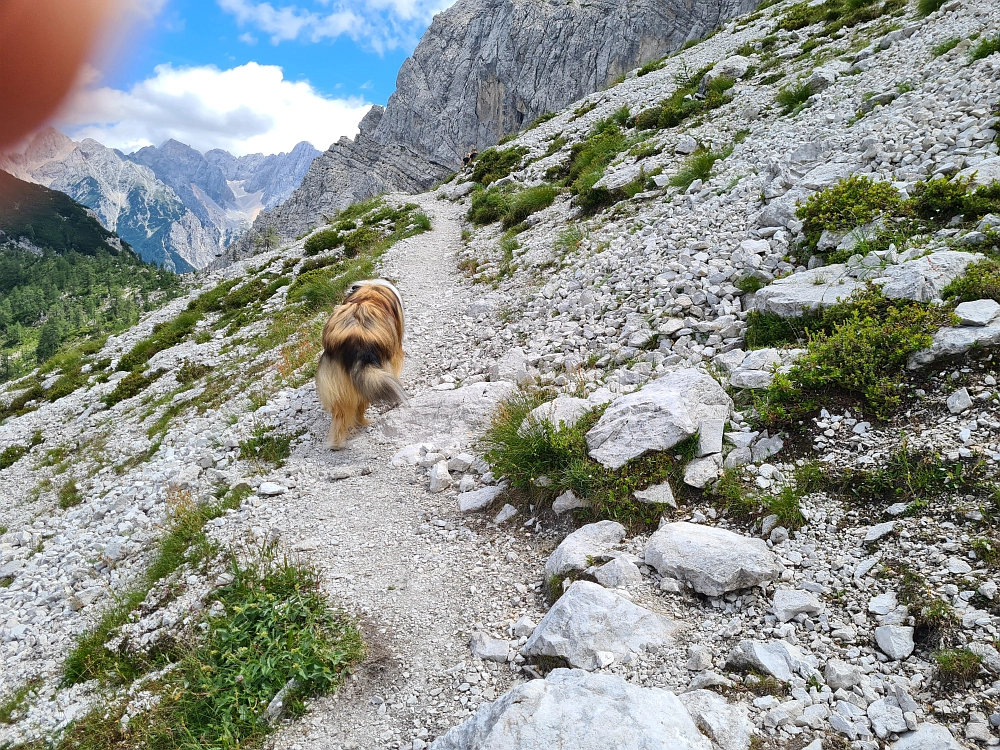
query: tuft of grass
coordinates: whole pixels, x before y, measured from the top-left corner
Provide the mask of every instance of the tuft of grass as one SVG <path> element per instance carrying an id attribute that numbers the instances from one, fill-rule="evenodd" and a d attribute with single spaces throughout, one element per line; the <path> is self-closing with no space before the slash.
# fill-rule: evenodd
<path id="1" fill-rule="evenodd" d="M 664 57 L 646 63 L 638 69 L 637 76 L 641 77 L 661 69 L 663 68 L 668 58 Z"/>
<path id="2" fill-rule="evenodd" d="M 206 375 L 212 370 L 211 366 L 200 363 L 191 362 L 186 359 L 175 371 L 175 377 L 178 382 L 186 385 L 190 384 Z"/>
<path id="3" fill-rule="evenodd" d="M 0 724 L 10 724 L 23 717 L 20 712 L 25 708 L 30 695 L 42 686 L 43 680 L 37 677 L 31 679 L 16 689 L 4 700 L 0 704 Z"/>
<path id="4" fill-rule="evenodd" d="M 327 228 L 314 233 L 307 238 L 303 246 L 304 255 L 309 256 L 313 256 L 325 251 L 333 249 L 342 245 L 344 241 L 343 235 L 337 229 Z"/>
<path id="5" fill-rule="evenodd" d="M 565 256 L 578 250 L 584 238 L 584 233 L 580 226 L 576 224 L 572 224 L 560 231 L 553 245 L 554 250 L 561 255 Z"/>
<path id="6" fill-rule="evenodd" d="M 254 429 L 250 438 L 240 442 L 239 459 L 270 463 L 277 467 L 282 467 L 291 454 L 291 445 L 294 435 L 277 431 L 272 426 L 260 425 Z"/>
<path id="7" fill-rule="evenodd" d="M 976 46 L 970 52 L 970 59 L 974 62 L 985 58 L 1000 51 L 1000 33 L 992 37 L 983 37 Z"/>
<path id="8" fill-rule="evenodd" d="M 674 488 L 680 488 L 684 465 L 693 457 L 697 439 L 684 441 L 666 452 L 651 453 L 637 458 L 617 470 L 609 470 L 589 457 L 585 434 L 600 418 L 603 408 L 595 409 L 571 427 L 553 425 L 545 420 L 528 419 L 529 412 L 547 399 L 540 392 L 520 391 L 500 403 L 482 440 L 483 455 L 497 475 L 506 476 L 512 489 L 538 502 L 550 502 L 567 489 L 591 502 L 591 510 L 597 516 L 652 525 L 658 521 L 661 509 L 634 501 L 631 493 L 670 479 Z"/>
<path id="9" fill-rule="evenodd" d="M 993 568 L 1000 566 L 1000 544 L 996 539 L 988 538 L 978 538 L 973 541 L 971 545 L 976 557 L 987 566 Z"/>
<path id="10" fill-rule="evenodd" d="M 688 157 L 680 171 L 670 179 L 669 185 L 685 190 L 696 180 L 706 181 L 710 178 L 712 169 L 717 161 L 723 160 L 729 156 L 732 151 L 731 147 L 717 151 L 706 149 L 699 149 Z"/>
<path id="11" fill-rule="evenodd" d="M 0 470 L 10 467 L 28 453 L 34 447 L 44 442 L 40 431 L 35 431 L 28 445 L 13 444 L 4 449 L 0 454 Z"/>
<path id="12" fill-rule="evenodd" d="M 932 47 L 932 53 L 934 57 L 938 57 L 942 56 L 958 46 L 962 39 L 958 37 L 953 37 L 942 42 Z"/>
<path id="13" fill-rule="evenodd" d="M 981 657 L 966 648 L 939 650 L 932 655 L 937 667 L 937 676 L 942 685 L 950 687 L 967 687 L 974 681 L 980 670 L 982 661 Z"/>
<path id="14" fill-rule="evenodd" d="M 882 217 L 899 213 L 901 206 L 899 194 L 891 184 L 876 181 L 866 176 L 852 175 L 832 186 L 813 194 L 803 203 L 799 204 L 795 215 L 803 221 L 803 231 L 809 248 L 815 250 L 823 230 L 843 231 L 870 223 Z"/>
<path id="15" fill-rule="evenodd" d="M 509 186 L 475 191 L 472 196 L 471 203 L 467 218 L 475 224 L 481 225 L 501 221 L 504 229 L 508 229 L 521 223 L 530 215 L 549 207 L 554 201 L 558 191 L 550 185 L 540 185 L 514 192 Z"/>
<path id="16" fill-rule="evenodd" d="M 140 369 L 136 369 L 120 380 L 112 392 L 104 396 L 102 400 L 109 408 L 139 394 L 166 372 L 162 369 L 150 372 L 146 372 Z"/>
<path id="17" fill-rule="evenodd" d="M 775 98 L 776 103 L 782 107 L 782 114 L 787 115 L 794 112 L 806 104 L 812 93 L 809 87 L 803 83 L 783 87 L 776 93 Z"/>
<path id="18" fill-rule="evenodd" d="M 82 501 L 82 496 L 78 486 L 75 481 L 69 480 L 59 489 L 58 494 L 59 508 L 66 509 L 79 505 Z"/>

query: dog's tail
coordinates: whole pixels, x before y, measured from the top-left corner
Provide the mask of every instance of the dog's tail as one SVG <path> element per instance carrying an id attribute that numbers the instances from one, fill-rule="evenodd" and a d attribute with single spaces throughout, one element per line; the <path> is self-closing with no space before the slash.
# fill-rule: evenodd
<path id="1" fill-rule="evenodd" d="M 349 375 L 355 387 L 368 402 L 375 403 L 385 403 L 393 406 L 408 403 L 407 397 L 399 380 L 376 363 L 360 357 L 351 364 Z"/>

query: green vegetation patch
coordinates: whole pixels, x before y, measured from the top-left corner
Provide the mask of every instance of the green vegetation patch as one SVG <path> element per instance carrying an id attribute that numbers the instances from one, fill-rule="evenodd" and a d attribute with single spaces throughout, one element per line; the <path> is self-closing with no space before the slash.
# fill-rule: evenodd
<path id="1" fill-rule="evenodd" d="M 32 678 L 16 689 L 4 700 L 0 704 L 0 724 L 11 724 L 23 718 L 29 705 L 29 700 L 34 692 L 38 690 L 43 684 L 43 680 L 39 678 Z"/>
<path id="2" fill-rule="evenodd" d="M 689 156 L 680 170 L 670 180 L 670 185 L 684 190 L 688 189 L 695 180 L 707 181 L 716 162 L 727 158 L 732 152 L 732 146 L 716 151 L 702 148 L 696 151 Z"/>
<path id="3" fill-rule="evenodd" d="M 45 442 L 40 431 L 35 431 L 28 445 L 13 444 L 5 448 L 0 454 L 0 471 L 11 466 L 27 454 L 31 449 Z"/>
<path id="4" fill-rule="evenodd" d="M 123 706 L 111 704 L 97 707 L 67 730 L 56 749 L 125 750 L 140 746 L 154 750 L 228 750 L 258 746 L 273 726 L 265 717 L 267 708 L 279 691 L 283 691 L 283 714 L 295 718 L 305 711 L 305 700 L 334 690 L 366 652 L 358 629 L 350 618 L 330 606 L 321 592 L 318 575 L 312 569 L 278 558 L 273 548 L 266 548 L 246 563 L 230 556 L 232 583 L 214 592 L 225 614 L 205 618 L 206 634 L 177 656 L 175 669 L 147 685 L 160 700 L 148 712 L 138 715 L 122 728 Z"/>
<path id="5" fill-rule="evenodd" d="M 703 78 L 710 72 L 712 66 L 708 66 L 692 73 L 686 70 L 674 79 L 678 87 L 671 95 L 655 106 L 641 111 L 634 118 L 632 122 L 635 127 L 641 130 L 675 128 L 693 116 L 705 113 L 728 103 L 732 98 L 730 90 L 735 84 L 735 79 L 727 76 L 719 76 L 709 82 L 702 95 L 698 95 Z"/>
<path id="6" fill-rule="evenodd" d="M 899 212 L 901 203 L 898 193 L 890 183 L 877 182 L 866 176 L 851 175 L 835 185 L 815 193 L 797 208 L 796 215 L 803 223 L 803 232 L 809 247 L 815 250 L 823 230 L 843 231 L 851 229 Z"/>
<path id="7" fill-rule="evenodd" d="M 970 57 L 972 61 L 980 60 L 985 58 L 1000 51 L 1000 33 L 991 37 L 984 37 L 979 42 L 970 52 Z"/>
<path id="8" fill-rule="evenodd" d="M 304 255 L 309 256 L 313 256 L 325 251 L 334 249 L 343 245 L 344 238 L 342 233 L 336 229 L 330 228 L 326 228 L 314 233 L 307 238 L 303 246 Z"/>
<path id="9" fill-rule="evenodd" d="M 78 486 L 75 481 L 69 480 L 59 489 L 58 494 L 59 507 L 65 510 L 78 505 L 82 502 L 82 495 Z"/>
<path id="10" fill-rule="evenodd" d="M 790 86 L 784 87 L 777 92 L 775 96 L 775 100 L 782 108 L 782 114 L 788 115 L 798 111 L 800 108 L 804 106 L 812 94 L 811 89 L 805 83 L 800 83 Z"/>
<path id="11" fill-rule="evenodd" d="M 815 410 L 823 397 L 835 391 L 861 399 L 877 418 L 886 418 L 900 400 L 899 382 L 911 354 L 931 345 L 933 334 L 939 327 L 955 323 L 953 313 L 939 306 L 903 300 L 887 300 L 876 288 L 868 287 L 837 306 L 829 319 L 838 321 L 828 330 L 811 330 L 807 351 L 786 374 L 778 373 L 763 397 L 758 399 L 757 408 L 765 423 L 776 424 L 799 418 Z"/>
<path id="12" fill-rule="evenodd" d="M 167 371 L 161 369 L 148 372 L 141 370 L 135 370 L 130 372 L 118 382 L 112 392 L 103 397 L 104 403 L 109 407 L 140 394 L 150 385 L 162 376 Z"/>
<path id="13" fill-rule="evenodd" d="M 777 28 L 789 31 L 794 31 L 816 24 L 823 24 L 821 35 L 831 35 L 844 28 L 848 28 L 886 16 L 896 15 L 905 10 L 908 4 L 906 0 L 844 0 L 827 0 L 822 3 L 801 2 L 789 7 L 779 19 Z"/>
<path id="14" fill-rule="evenodd" d="M 549 503 L 563 491 L 572 490 L 578 497 L 591 501 L 590 512 L 599 517 L 651 525 L 658 522 L 663 508 L 638 502 L 632 496 L 634 492 L 670 479 L 673 487 L 682 488 L 683 468 L 696 451 L 696 439 L 687 440 L 667 452 L 652 453 L 636 458 L 617 470 L 609 470 L 589 457 L 585 434 L 600 418 L 603 408 L 595 409 L 571 427 L 553 425 L 545 420 L 527 419 L 530 411 L 548 400 L 540 391 L 521 391 L 500 403 L 482 441 L 483 455 L 495 473 L 507 477 L 512 489 L 525 495 L 534 502 Z"/>
<path id="15" fill-rule="evenodd" d="M 494 187 L 487 190 L 478 189 L 473 193 L 467 218 L 475 224 L 482 225 L 501 220 L 504 230 L 522 223 L 527 217 L 552 205 L 557 195 L 557 189 L 549 185 L 540 185 L 516 191 L 508 186 Z"/>
<path id="16" fill-rule="evenodd" d="M 937 678 L 943 685 L 951 687 L 967 687 L 974 681 L 980 671 L 982 658 L 967 648 L 960 648 L 956 649 L 944 649 L 933 653 L 933 659 L 937 667 Z"/>
<path id="17" fill-rule="evenodd" d="M 488 149 L 477 156 L 471 178 L 485 187 L 506 176 L 520 167 L 524 157 L 528 152 L 527 148 L 519 146 L 500 150 L 493 148 Z"/>
<path id="18" fill-rule="evenodd" d="M 272 427 L 264 425 L 260 425 L 254 429 L 251 437 L 239 443 L 239 459 L 270 463 L 276 467 L 282 467 L 291 454 L 291 443 L 295 436 L 291 434 L 279 432 Z"/>
<path id="19" fill-rule="evenodd" d="M 943 298 L 959 302 L 965 302 L 988 298 L 1000 302 L 1000 261 L 995 258 L 987 258 L 975 262 L 966 267 L 965 273 L 948 284 L 943 291 Z"/>
<path id="20" fill-rule="evenodd" d="M 953 37 L 942 42 L 932 47 L 932 53 L 934 57 L 940 57 L 954 49 L 961 42 L 961 38 L 957 37 Z"/>

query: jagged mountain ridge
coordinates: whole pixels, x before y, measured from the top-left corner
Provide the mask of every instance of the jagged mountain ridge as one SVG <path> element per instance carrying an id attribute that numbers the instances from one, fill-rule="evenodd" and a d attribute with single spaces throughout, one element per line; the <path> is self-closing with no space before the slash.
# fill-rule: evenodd
<path id="1" fill-rule="evenodd" d="M 670 0 L 605 0 L 584 4 L 555 0 L 532 2 L 525 0 L 461 0 L 437 16 L 398 74 L 397 85 L 385 108 L 374 106 L 362 121 L 355 139 L 342 138 L 313 163 L 301 185 L 282 206 L 257 218 L 255 232 L 273 226 L 284 240 L 302 234 L 328 214 L 376 194 L 393 190 L 415 192 L 427 189 L 458 166 L 468 149 L 489 147 L 543 115 L 602 88 L 629 71 L 707 33 L 722 22 L 756 6 L 756 0 L 716 0 L 692 6 Z M 233 244 L 226 256 L 239 258 L 253 251 L 252 232 Z"/>
<path id="2" fill-rule="evenodd" d="M 261 210 L 279 203 L 289 195 L 307 171 L 310 161 L 320 152 L 304 141 L 290 152 L 273 155 L 253 154 L 237 158 L 221 150 L 213 150 L 210 160 L 191 147 L 171 139 L 159 147 L 147 147 L 128 155 L 87 138 L 78 144 L 51 127 L 37 134 L 24 151 L 0 158 L 0 167 L 17 177 L 61 191 L 94 210 L 105 227 L 120 234 L 143 259 L 181 273 L 199 269 L 215 261 L 226 244 L 245 230 Z"/>

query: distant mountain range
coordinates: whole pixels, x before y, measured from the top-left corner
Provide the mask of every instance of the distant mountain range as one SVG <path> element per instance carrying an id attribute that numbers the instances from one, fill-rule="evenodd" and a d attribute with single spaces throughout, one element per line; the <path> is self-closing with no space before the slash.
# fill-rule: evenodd
<path id="1" fill-rule="evenodd" d="M 145 260 L 181 273 L 203 268 L 220 256 L 224 247 L 248 228 L 260 211 L 272 208 L 286 199 L 301 181 L 319 151 L 306 141 L 298 144 L 291 152 L 268 156 L 257 154 L 236 157 L 218 148 L 203 154 L 188 146 L 171 139 L 159 147 L 145 147 L 130 155 L 104 146 L 91 138 L 77 143 L 51 127 L 35 136 L 23 152 L 0 156 L 0 168 L 18 178 L 58 190 L 93 210 L 103 226 L 119 235 Z"/>

